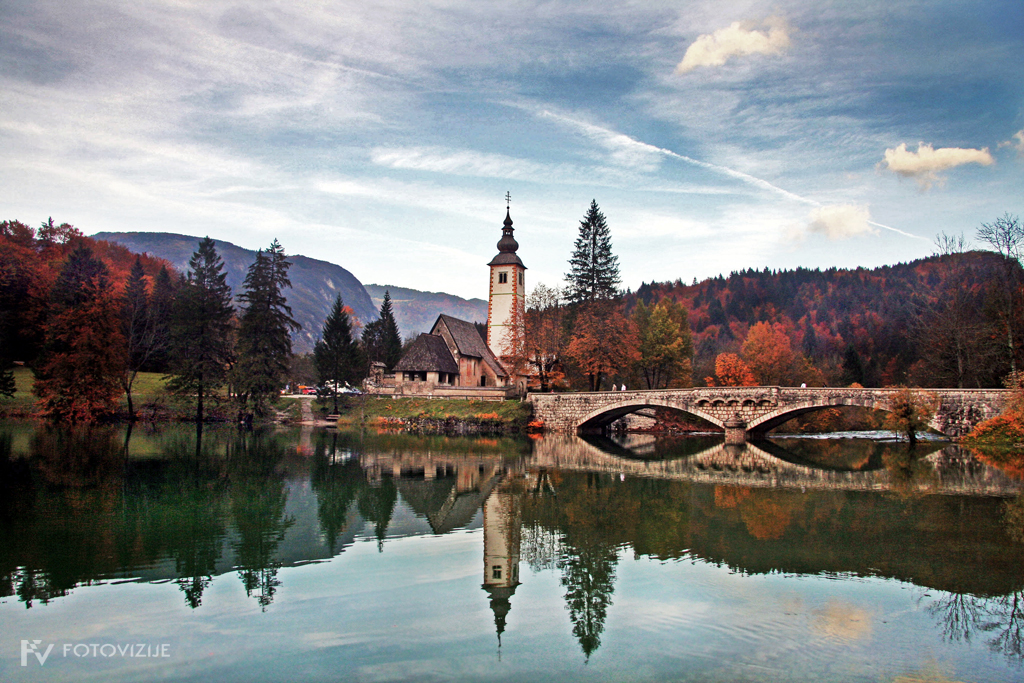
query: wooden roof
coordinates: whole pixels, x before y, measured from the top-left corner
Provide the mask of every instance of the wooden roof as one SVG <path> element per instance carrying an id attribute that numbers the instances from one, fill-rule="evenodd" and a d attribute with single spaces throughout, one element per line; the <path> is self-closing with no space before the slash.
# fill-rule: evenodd
<path id="1" fill-rule="evenodd" d="M 444 324 L 451 335 L 460 356 L 479 358 L 491 368 L 498 377 L 505 377 L 507 373 L 486 343 L 478 331 L 475 324 L 446 315 L 441 314 L 432 329 L 436 332 L 439 324 Z"/>
<path id="2" fill-rule="evenodd" d="M 396 365 L 394 369 L 395 372 L 425 372 L 434 371 L 453 374 L 459 374 L 459 366 L 442 337 L 425 333 L 421 333 Z"/>

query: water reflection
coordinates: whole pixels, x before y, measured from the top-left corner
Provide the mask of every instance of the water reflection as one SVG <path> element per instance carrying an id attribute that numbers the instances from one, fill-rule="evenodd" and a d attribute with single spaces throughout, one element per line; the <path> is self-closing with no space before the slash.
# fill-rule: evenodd
<path id="1" fill-rule="evenodd" d="M 532 444 L 506 439 L 461 439 L 369 433 L 168 429 L 159 433 L 126 433 L 111 427 L 73 430 L 0 423 L 0 594 L 30 608 L 89 584 L 117 579 L 175 582 L 190 610 L 202 608 L 208 588 L 219 576 L 232 576 L 262 611 L 272 608 L 289 566 L 337 557 L 363 537 L 384 554 L 389 538 L 480 528 L 483 536 L 481 586 L 498 641 L 514 629 L 522 562 L 533 571 L 557 575 L 565 614 L 584 662 L 601 649 L 625 553 L 667 562 L 690 560 L 729 568 L 741 575 L 821 575 L 889 578 L 929 590 L 925 603 L 943 637 L 953 643 L 982 639 L 991 649 L 1020 660 L 1024 613 L 1024 507 L 1020 479 L 969 452 L 943 444 L 923 444 L 914 451 L 896 443 L 777 440 L 731 447 L 716 440 L 605 440 L 550 437 Z M 817 614 L 821 630 L 839 633 L 866 626 L 854 607 L 834 604 Z"/>

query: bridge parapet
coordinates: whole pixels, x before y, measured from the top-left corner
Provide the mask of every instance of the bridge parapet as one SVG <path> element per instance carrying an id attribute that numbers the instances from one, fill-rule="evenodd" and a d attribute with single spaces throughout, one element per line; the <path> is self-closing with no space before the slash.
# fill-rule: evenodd
<path id="1" fill-rule="evenodd" d="M 602 430 L 622 416 L 642 409 L 661 407 L 700 417 L 724 429 L 731 441 L 741 441 L 750 433 L 763 433 L 801 414 L 836 406 L 855 406 L 886 411 L 890 411 L 892 398 L 901 390 L 896 388 L 818 388 L 766 387 L 706 387 L 644 391 L 529 394 L 526 400 L 533 405 L 535 417 L 543 421 L 548 430 L 570 434 L 582 430 Z M 1003 389 L 921 389 L 916 391 L 936 406 L 931 427 L 950 437 L 961 437 L 979 423 L 1000 413 L 1006 404 L 1010 391 Z"/>

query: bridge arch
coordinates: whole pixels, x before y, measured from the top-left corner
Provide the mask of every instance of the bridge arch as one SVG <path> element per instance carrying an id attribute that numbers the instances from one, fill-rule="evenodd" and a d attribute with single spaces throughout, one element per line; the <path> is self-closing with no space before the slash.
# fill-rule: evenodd
<path id="1" fill-rule="evenodd" d="M 679 413 L 694 416 L 707 421 L 719 427 L 725 428 L 723 421 L 698 407 L 681 407 L 671 400 L 660 400 L 656 398 L 646 398 L 641 402 L 635 397 L 627 397 L 620 401 L 603 405 L 591 411 L 580 419 L 578 423 L 578 430 L 601 429 L 624 416 L 643 409 L 660 407 Z"/>
<path id="2" fill-rule="evenodd" d="M 794 418 L 805 414 L 836 407 L 860 407 L 887 412 L 891 412 L 890 402 L 886 399 L 879 400 L 873 397 L 867 400 L 859 396 L 833 396 L 826 402 L 807 399 L 781 405 L 748 421 L 746 427 L 748 432 L 762 434 L 783 424 Z"/>

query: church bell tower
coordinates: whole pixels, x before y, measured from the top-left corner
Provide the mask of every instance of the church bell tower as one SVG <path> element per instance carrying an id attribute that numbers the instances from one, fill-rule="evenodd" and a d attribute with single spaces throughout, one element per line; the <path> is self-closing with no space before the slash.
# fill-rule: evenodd
<path id="1" fill-rule="evenodd" d="M 507 211 L 502 230 L 502 238 L 497 242 L 498 254 L 489 262 L 490 272 L 489 298 L 487 331 L 487 344 L 494 354 L 499 357 L 510 355 L 510 351 L 522 352 L 522 349 L 513 349 L 513 345 L 520 345 L 524 343 L 523 331 L 525 323 L 525 266 L 517 254 L 518 244 L 513 236 L 513 222 L 510 216 L 510 195 L 506 193 Z"/>

